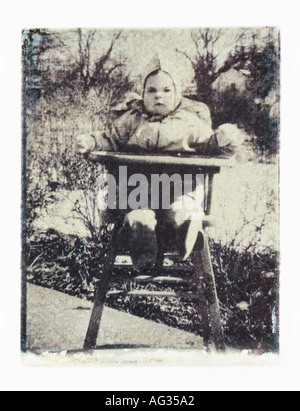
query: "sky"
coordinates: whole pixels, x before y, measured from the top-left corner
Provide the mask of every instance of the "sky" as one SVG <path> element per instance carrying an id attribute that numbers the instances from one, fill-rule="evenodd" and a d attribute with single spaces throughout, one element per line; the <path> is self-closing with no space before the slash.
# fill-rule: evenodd
<path id="1" fill-rule="evenodd" d="M 191 38 L 191 28 L 165 29 L 145 29 L 124 29 L 121 36 L 116 43 L 113 50 L 112 57 L 120 58 L 120 56 L 126 57 L 127 68 L 134 80 L 143 73 L 148 62 L 152 59 L 155 54 L 161 55 L 168 59 L 173 66 L 180 70 L 183 82 L 187 87 L 193 79 L 193 71 L 191 63 L 183 54 L 176 52 L 177 49 L 185 53 L 193 59 L 196 54 L 196 48 Z M 65 44 L 65 48 L 61 50 L 50 50 L 44 57 L 54 61 L 54 58 L 60 60 L 62 64 L 69 62 L 78 57 L 79 50 L 78 41 L 78 33 L 76 29 L 70 30 L 56 30 L 57 34 L 62 38 Z M 226 28 L 222 28 L 222 33 L 219 40 L 215 43 L 215 51 L 218 55 L 217 62 L 218 66 L 222 65 L 229 54 L 235 47 L 237 38 L 241 32 L 241 28 L 237 27 L 230 27 Z M 92 63 L 104 53 L 109 48 L 112 39 L 117 32 L 117 29 L 95 29 L 95 33 L 91 45 L 91 59 Z M 253 30 L 257 35 L 257 41 L 259 45 L 266 36 L 268 32 L 268 28 L 252 28 L 252 32 L 249 31 L 250 36 L 245 37 L 245 42 L 249 44 Z M 87 39 L 88 34 L 92 29 L 82 29 L 83 39 Z M 56 63 L 56 67 L 59 67 L 59 63 Z"/>

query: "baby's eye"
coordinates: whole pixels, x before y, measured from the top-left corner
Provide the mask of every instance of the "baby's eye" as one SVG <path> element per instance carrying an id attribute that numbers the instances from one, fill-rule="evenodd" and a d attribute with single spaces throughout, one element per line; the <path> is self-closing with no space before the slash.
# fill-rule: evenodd
<path id="1" fill-rule="evenodd" d="M 163 92 L 169 93 L 171 90 L 167 88 L 163 90 L 165 91 Z"/>
<path id="2" fill-rule="evenodd" d="M 156 90 L 154 88 L 150 88 L 146 91 L 148 91 L 148 93 L 154 93 Z"/>

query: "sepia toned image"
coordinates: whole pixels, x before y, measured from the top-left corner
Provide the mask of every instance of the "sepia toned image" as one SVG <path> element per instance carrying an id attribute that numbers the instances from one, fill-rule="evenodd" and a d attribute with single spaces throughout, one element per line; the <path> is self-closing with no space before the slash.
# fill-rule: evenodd
<path id="1" fill-rule="evenodd" d="M 79 29 L 24 29 L 22 35 L 22 116 L 23 120 L 22 229 L 22 308 L 21 350 L 33 363 L 78 364 L 94 363 L 101 364 L 208 364 L 210 356 L 229 358 L 228 364 L 235 364 L 242 355 L 244 363 L 255 359 L 257 365 L 266 355 L 279 356 L 279 215 L 280 33 L 277 27 L 196 27 L 164 29 Z"/>

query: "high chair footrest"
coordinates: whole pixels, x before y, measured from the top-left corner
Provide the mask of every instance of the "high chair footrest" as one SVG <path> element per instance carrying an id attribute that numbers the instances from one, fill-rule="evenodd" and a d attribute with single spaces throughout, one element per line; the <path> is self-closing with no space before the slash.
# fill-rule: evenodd
<path id="1" fill-rule="evenodd" d="M 143 275 L 135 277 L 135 281 L 142 283 L 146 282 L 147 283 L 152 283 L 169 284 L 167 283 L 176 284 L 182 284 L 187 283 L 187 281 L 183 279 L 178 277 L 164 276 L 159 276 L 155 277 L 146 275 Z"/>
<path id="2" fill-rule="evenodd" d="M 135 290 L 133 291 L 128 291 L 130 292 L 122 291 L 110 291 L 107 293 L 107 297 L 123 296 L 140 297 L 161 297 L 176 298 L 180 298 L 186 300 L 191 300 L 191 301 L 195 300 L 199 300 L 199 294 L 195 292 L 185 292 L 165 291 L 161 291 L 139 290 Z"/>
<path id="3" fill-rule="evenodd" d="M 139 290 L 134 290 L 132 291 L 110 291 L 107 293 L 107 297 L 120 296 L 130 296 L 134 297 L 138 296 L 147 297 L 175 297 L 177 296 L 176 292 L 163 291 L 159 291 Z"/>
<path id="4" fill-rule="evenodd" d="M 203 217 L 202 221 L 203 225 L 204 230 L 205 228 L 214 227 L 215 223 L 215 220 L 213 216 L 205 215 L 207 216 Z"/>

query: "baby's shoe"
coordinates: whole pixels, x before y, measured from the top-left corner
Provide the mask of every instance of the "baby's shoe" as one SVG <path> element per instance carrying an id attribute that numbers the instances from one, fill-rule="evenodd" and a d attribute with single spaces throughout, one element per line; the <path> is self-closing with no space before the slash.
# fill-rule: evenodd
<path id="1" fill-rule="evenodd" d="M 202 230 L 202 220 L 189 220 L 182 225 L 177 232 L 177 241 L 179 248 L 180 253 L 183 257 L 184 261 L 188 259 L 193 250 L 197 249 L 198 250 L 202 250 L 204 245 L 204 236 Z"/>

